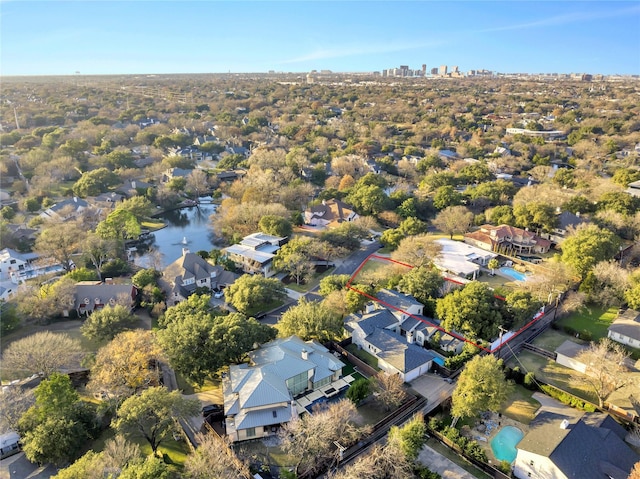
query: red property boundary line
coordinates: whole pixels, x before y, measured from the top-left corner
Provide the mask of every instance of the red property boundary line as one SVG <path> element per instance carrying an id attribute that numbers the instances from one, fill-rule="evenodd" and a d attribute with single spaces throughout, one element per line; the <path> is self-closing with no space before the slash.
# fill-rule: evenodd
<path id="1" fill-rule="evenodd" d="M 371 300 L 381 304 L 387 308 L 395 310 L 448 334 L 457 339 L 473 345 L 486 352 L 492 354 L 501 350 L 506 345 L 544 316 L 545 312 L 540 312 L 529 322 L 523 326 L 510 337 L 502 342 L 494 348 L 490 349 L 472 341 L 456 333 L 447 330 L 435 324 L 418 317 L 402 309 L 389 304 L 386 302 L 357 289 L 352 286 L 353 281 L 363 268 L 370 260 L 375 259 L 396 264 L 412 269 L 414 266 L 386 257 L 371 253 L 361 264 L 350 277 L 346 284 L 346 288 L 359 294 Z M 466 284 L 444 276 L 445 280 L 455 284 L 462 285 Z M 498 295 L 493 296 L 504 302 L 505 298 Z"/>

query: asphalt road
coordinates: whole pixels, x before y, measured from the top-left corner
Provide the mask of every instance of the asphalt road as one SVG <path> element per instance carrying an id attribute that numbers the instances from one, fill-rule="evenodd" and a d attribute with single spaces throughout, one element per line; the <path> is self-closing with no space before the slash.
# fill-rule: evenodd
<path id="1" fill-rule="evenodd" d="M 332 274 L 345 274 L 352 275 L 366 259 L 370 255 L 380 249 L 381 245 L 377 240 L 372 243 L 362 247 L 343 260 L 335 269 Z M 282 306 L 269 312 L 265 317 L 260 320 L 263 324 L 275 325 L 283 313 L 296 304 L 297 301 L 289 300 Z M 318 287 L 317 285 L 304 296 L 310 300 L 318 300 L 322 299 L 317 293 Z"/>

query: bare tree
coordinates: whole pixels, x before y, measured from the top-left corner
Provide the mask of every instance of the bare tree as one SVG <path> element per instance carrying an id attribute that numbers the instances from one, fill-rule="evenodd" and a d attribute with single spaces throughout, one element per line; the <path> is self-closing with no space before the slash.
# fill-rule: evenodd
<path id="1" fill-rule="evenodd" d="M 432 235 L 426 234 L 411 236 L 404 239 L 400 242 L 398 248 L 392 254 L 392 259 L 417 267 L 429 265 L 440 255 L 442 248 L 440 244 L 436 242 Z"/>
<path id="2" fill-rule="evenodd" d="M 52 373 L 66 367 L 70 367 L 77 364 L 82 355 L 80 343 L 65 333 L 54 333 L 45 330 L 12 342 L 6 349 L 2 357 L 2 363 L 3 369 L 17 373 L 30 374 L 41 374 L 47 377 Z"/>
<path id="3" fill-rule="evenodd" d="M 20 418 L 35 402 L 35 397 L 32 390 L 23 388 L 19 386 L 5 386 L 0 394 L 0 400 L 2 403 L 0 410 L 0 434 L 17 430 L 18 422 Z"/>
<path id="4" fill-rule="evenodd" d="M 602 408 L 606 399 L 611 393 L 625 384 L 627 369 L 625 362 L 629 354 L 620 344 L 614 342 L 608 338 L 604 338 L 598 343 L 592 342 L 588 349 L 579 354 L 576 359 L 587 366 L 586 374 L 573 377 L 574 382 L 587 385 L 596 395 L 599 401 L 599 407 Z"/>
<path id="5" fill-rule="evenodd" d="M 297 471 L 298 476 L 308 476 L 326 469 L 338 458 L 338 450 L 334 442 L 339 441 L 341 446 L 348 447 L 369 431 L 370 427 L 360 427 L 354 423 L 356 408 L 350 400 L 342 400 L 331 404 L 325 410 L 317 410 L 310 414 L 306 414 L 287 423 L 280 431 L 280 436 L 284 452 L 298 458 Z"/>
<path id="6" fill-rule="evenodd" d="M 450 206 L 440 211 L 433 221 L 433 225 L 441 231 L 449 235 L 452 240 L 454 233 L 466 233 L 470 228 L 473 223 L 473 213 L 467 208 L 463 206 Z"/>
<path id="7" fill-rule="evenodd" d="M 378 399 L 385 407 L 388 410 L 392 408 L 397 407 L 404 401 L 407 396 L 407 394 L 404 388 L 404 382 L 399 374 L 390 374 L 380 370 L 373 378 L 373 389 Z"/>
<path id="8" fill-rule="evenodd" d="M 236 456 L 230 446 L 230 442 L 226 437 L 222 438 L 214 434 L 199 434 L 197 438 L 199 445 L 197 449 L 187 457 L 185 464 L 186 477 L 193 479 L 248 479 L 252 477 L 248 466 Z"/>

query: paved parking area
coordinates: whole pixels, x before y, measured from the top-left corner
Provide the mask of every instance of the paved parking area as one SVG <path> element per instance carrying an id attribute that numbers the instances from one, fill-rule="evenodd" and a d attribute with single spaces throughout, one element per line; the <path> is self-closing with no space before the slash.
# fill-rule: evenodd
<path id="1" fill-rule="evenodd" d="M 414 390 L 427 399 L 427 404 L 423 411 L 426 413 L 451 396 L 452 392 L 455 388 L 455 382 L 451 383 L 447 382 L 444 378 L 438 375 L 430 373 L 427 373 L 409 383 Z"/>

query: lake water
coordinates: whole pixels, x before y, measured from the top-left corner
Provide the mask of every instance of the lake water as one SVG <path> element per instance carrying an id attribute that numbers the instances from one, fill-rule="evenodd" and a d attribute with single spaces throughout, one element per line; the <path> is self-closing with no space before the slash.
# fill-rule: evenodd
<path id="1" fill-rule="evenodd" d="M 210 217 L 217 205 L 209 204 L 203 204 L 198 207 L 193 207 L 170 211 L 158 216 L 157 219 L 166 223 L 166 227 L 151 234 L 146 240 L 135 245 L 138 251 L 134 252 L 134 263 L 143 267 L 148 267 L 155 263 L 148 251 L 153 250 L 160 252 L 159 266 L 163 268 L 172 263 L 182 255 L 183 247 L 194 253 L 201 250 L 209 251 L 215 247 L 213 243 L 214 237 Z"/>

